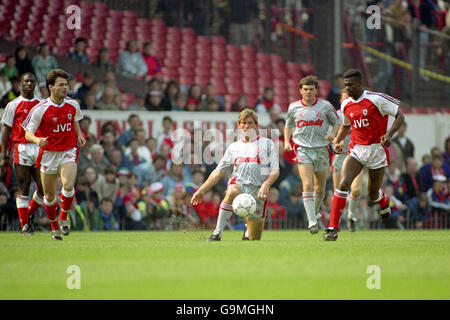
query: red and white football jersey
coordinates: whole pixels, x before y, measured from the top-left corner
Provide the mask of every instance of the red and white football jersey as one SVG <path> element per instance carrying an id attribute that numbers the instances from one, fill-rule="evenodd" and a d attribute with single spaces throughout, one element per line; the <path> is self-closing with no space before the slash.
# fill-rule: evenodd
<path id="1" fill-rule="evenodd" d="M 49 143 L 41 149 L 60 152 L 69 150 L 76 146 L 78 141 L 74 126 L 75 121 L 80 121 L 83 117 L 78 102 L 70 98 L 66 97 L 60 105 L 58 105 L 49 98 L 44 100 L 39 104 L 35 106 L 21 126 L 30 132 L 35 133 L 39 129 L 42 137 L 46 137 Z"/>
<path id="2" fill-rule="evenodd" d="M 351 140 L 351 144 L 368 145 L 380 143 L 381 137 L 386 134 L 388 123 L 388 116 L 396 117 L 400 101 L 385 94 L 364 90 L 362 95 L 358 100 L 354 100 L 351 98 L 344 100 L 341 106 L 342 113 L 344 116 L 344 124 L 351 124 L 352 130 L 350 134 Z"/>
<path id="3" fill-rule="evenodd" d="M 21 125 L 26 118 L 30 112 L 40 101 L 37 97 L 30 100 L 27 99 L 22 96 L 21 95 L 7 104 L 5 111 L 1 120 L 2 125 L 6 125 L 12 128 L 11 135 L 11 143 L 29 143 L 25 138 L 25 132 Z"/>

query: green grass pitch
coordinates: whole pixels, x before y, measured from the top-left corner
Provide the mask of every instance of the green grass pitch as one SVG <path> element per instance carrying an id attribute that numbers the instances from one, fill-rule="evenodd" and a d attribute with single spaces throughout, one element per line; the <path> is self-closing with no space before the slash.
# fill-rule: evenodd
<path id="1" fill-rule="evenodd" d="M 210 231 L 168 232 L 139 232 L 89 233 L 73 232 L 61 242 L 52 241 L 50 233 L 40 232 L 31 237 L 24 237 L 17 233 L 0 233 L 0 299 L 145 299 L 168 300 L 201 299 L 250 300 L 345 299 L 450 299 L 450 231 L 388 231 L 376 231 L 340 232 L 338 242 L 326 242 L 322 240 L 322 232 L 313 236 L 306 231 L 264 231 L 262 241 L 241 241 L 241 232 L 225 231 L 221 242 L 208 243 L 204 240 L 210 235 Z M 79 267 L 80 289 L 67 289 L 67 280 L 75 275 L 66 272 L 71 264 Z M 371 264 L 379 267 L 380 289 L 368 289 L 367 282 L 374 273 L 366 273 Z"/>

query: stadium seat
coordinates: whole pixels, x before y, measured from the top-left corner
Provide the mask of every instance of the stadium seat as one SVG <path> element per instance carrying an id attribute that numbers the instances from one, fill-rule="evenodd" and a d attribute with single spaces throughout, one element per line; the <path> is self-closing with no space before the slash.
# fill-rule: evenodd
<path id="1" fill-rule="evenodd" d="M 211 36 L 211 41 L 213 44 L 226 45 L 227 43 L 226 39 L 224 37 L 220 36 L 213 36 L 212 38 Z"/>
<path id="2" fill-rule="evenodd" d="M 180 75 L 179 79 L 180 85 L 187 85 L 191 86 L 191 85 L 195 84 L 194 77 L 192 76 L 186 76 Z"/>
<path id="3" fill-rule="evenodd" d="M 303 75 L 304 76 L 309 75 L 313 75 L 314 73 L 314 67 L 309 63 L 302 63 L 300 66 L 301 72 Z"/>
<path id="4" fill-rule="evenodd" d="M 332 84 L 329 81 L 325 80 L 319 80 L 318 90 L 318 94 L 320 98 L 326 99 L 328 96 L 328 95 L 332 88 Z"/>

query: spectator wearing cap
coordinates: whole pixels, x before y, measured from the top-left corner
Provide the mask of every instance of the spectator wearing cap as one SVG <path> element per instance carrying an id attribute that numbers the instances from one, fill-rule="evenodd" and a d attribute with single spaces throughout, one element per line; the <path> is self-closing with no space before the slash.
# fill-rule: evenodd
<path id="1" fill-rule="evenodd" d="M 153 49 L 152 42 L 145 42 L 143 46 L 143 58 L 147 66 L 147 69 L 146 78 L 151 78 L 156 77 L 161 78 L 162 76 L 162 69 L 160 64 L 158 60 L 153 54 Z"/>
<path id="2" fill-rule="evenodd" d="M 138 44 L 136 40 L 129 40 L 125 51 L 123 51 L 119 57 L 117 64 L 117 69 L 118 73 L 126 77 L 133 78 L 143 78 L 147 73 L 148 68 L 146 63 L 139 51 Z"/>
<path id="3" fill-rule="evenodd" d="M 95 63 L 95 66 L 99 67 L 101 70 L 106 71 L 114 71 L 115 69 L 114 64 L 111 62 L 109 49 L 105 47 L 102 47 L 99 52 L 99 54 Z"/>
<path id="4" fill-rule="evenodd" d="M 131 188 L 131 190 L 123 199 L 122 205 L 123 205 L 125 209 L 126 225 L 126 230 L 148 230 L 148 226 L 145 222 L 143 213 L 139 208 L 138 204 L 138 200 L 140 197 L 138 190 L 135 188 Z"/>
<path id="5" fill-rule="evenodd" d="M 447 183 L 448 177 L 438 174 L 433 177 L 433 186 L 427 191 L 427 195 L 429 200 L 429 204 L 431 209 L 429 215 L 426 225 L 427 228 L 450 228 L 450 220 L 448 217 L 450 213 L 450 200 L 448 187 Z M 447 217 L 444 220 L 444 215 Z"/>
<path id="6" fill-rule="evenodd" d="M 75 39 L 74 45 L 74 49 L 73 51 L 69 53 L 68 57 L 73 60 L 79 62 L 87 64 L 89 64 L 89 59 L 85 52 L 86 42 L 84 38 L 80 37 L 79 37 Z"/>
<path id="7" fill-rule="evenodd" d="M 58 68 L 57 60 L 54 56 L 50 55 L 50 49 L 49 44 L 44 42 L 40 44 L 38 50 L 39 54 L 32 58 L 32 65 L 37 81 L 39 85 L 46 83 L 46 76 L 50 71 Z"/>
<path id="8" fill-rule="evenodd" d="M 92 189 L 96 191 L 99 197 L 100 202 L 104 198 L 110 198 L 114 203 L 116 196 L 117 192 L 119 188 L 119 181 L 116 176 L 117 170 L 114 165 L 108 165 L 104 171 L 104 175 L 100 175 L 92 187 Z"/>
<path id="9" fill-rule="evenodd" d="M 159 91 L 150 91 L 146 97 L 145 106 L 148 111 L 161 111 L 165 110 L 161 107 L 162 96 L 162 93 Z"/>
<path id="10" fill-rule="evenodd" d="M 148 223 L 151 227 L 151 229 L 158 230 L 165 230 L 170 216 L 170 212 L 169 203 L 163 197 L 164 185 L 160 182 L 156 182 L 145 188 L 142 193 L 144 201 L 138 202 L 138 207 L 140 208 L 141 212 L 145 212 Z"/>

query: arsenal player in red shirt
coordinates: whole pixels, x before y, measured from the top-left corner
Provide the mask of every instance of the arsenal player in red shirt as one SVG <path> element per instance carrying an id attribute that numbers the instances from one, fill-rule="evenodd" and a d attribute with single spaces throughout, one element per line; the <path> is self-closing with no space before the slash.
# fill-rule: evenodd
<path id="1" fill-rule="evenodd" d="M 390 212 L 389 200 L 381 189 L 385 168 L 389 163 L 389 154 L 387 149 L 390 145 L 392 137 L 404 122 L 404 115 L 399 109 L 400 101 L 382 93 L 363 90 L 362 83 L 362 75 L 359 70 L 351 69 L 344 74 L 344 86 L 350 98 L 343 101 L 341 107 L 343 122 L 336 137 L 333 141 L 333 148 L 336 153 L 342 153 L 344 145 L 344 139 L 352 126 L 347 154 L 343 164 L 341 178 L 333 197 L 330 215 L 330 222 L 327 230 L 323 237 L 326 241 L 333 241 L 337 240 L 339 220 L 346 203 L 348 192 L 353 181 L 363 168 L 367 167 L 369 172 L 368 193 L 370 200 L 378 204 L 380 208 L 380 219 L 384 224 L 389 220 Z M 387 131 L 388 116 L 396 117 L 391 127 Z"/>
<path id="2" fill-rule="evenodd" d="M 2 172 L 6 171 L 8 167 L 9 157 L 9 151 L 11 153 L 19 189 L 19 193 L 16 199 L 16 204 L 20 221 L 21 231 L 22 235 L 32 235 L 33 231 L 29 221 L 29 217 L 43 202 L 43 190 L 39 170 L 35 166 L 36 159 L 40 148 L 36 145 L 28 142 L 25 138 L 25 132 L 21 124 L 33 107 L 40 102 L 34 95 L 36 80 L 35 76 L 31 73 L 24 73 L 21 78 L 21 84 L 22 92 L 20 96 L 7 105 L 1 121 L 3 128 L 1 138 L 1 156 L 0 164 Z M 37 184 L 37 189 L 30 200 L 29 191 L 30 193 L 31 176 Z"/>
<path id="3" fill-rule="evenodd" d="M 69 77 L 67 73 L 59 68 L 49 72 L 46 78 L 46 84 L 50 94 L 50 98 L 44 100 L 32 110 L 22 125 L 26 132 L 25 136 L 27 140 L 40 146 L 40 151 L 36 163 L 40 169 L 44 193 L 44 205 L 52 227 L 52 240 L 62 240 L 61 233 L 67 236 L 70 232 L 70 222 L 66 219 L 72 204 L 74 195 L 74 186 L 77 170 L 77 162 L 79 151 L 79 146 L 83 146 L 86 142 L 78 122 L 83 118 L 78 102 L 67 97 L 68 86 L 67 82 Z M 56 187 L 59 175 L 62 185 L 61 196 L 61 210 L 60 215 L 61 227 L 60 231 L 56 212 L 57 206 Z M 41 138 L 35 135 L 39 129 Z"/>

